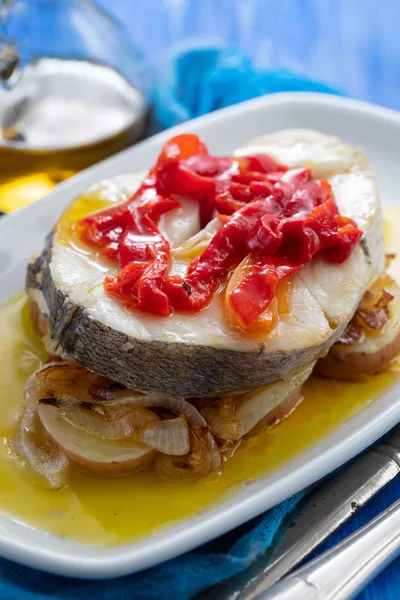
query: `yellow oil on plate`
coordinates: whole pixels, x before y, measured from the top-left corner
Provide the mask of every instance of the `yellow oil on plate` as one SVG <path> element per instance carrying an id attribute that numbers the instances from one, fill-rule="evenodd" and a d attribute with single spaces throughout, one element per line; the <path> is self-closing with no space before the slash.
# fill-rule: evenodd
<path id="1" fill-rule="evenodd" d="M 2 342 L 0 361 L 0 380 L 7 383 L 0 388 L 0 409 L 3 416 L 3 446 L 0 450 L 0 509 L 42 529 L 84 543 L 103 545 L 117 544 L 150 534 L 201 511 L 245 484 L 267 474 L 309 447 L 363 408 L 397 380 L 397 373 L 391 371 L 371 378 L 364 382 L 348 383 L 312 377 L 304 387 L 304 400 L 291 416 L 273 429 L 242 441 L 232 458 L 223 465 L 222 473 L 208 480 L 196 482 L 171 483 L 159 479 L 152 468 L 137 474 L 121 478 L 105 479 L 91 476 L 75 469 L 67 490 L 56 491 L 47 489 L 42 481 L 31 474 L 12 456 L 7 439 L 23 404 L 23 389 L 26 378 L 46 356 L 41 341 L 33 331 L 29 321 L 25 295 L 21 294 L 0 308 L 0 338 Z M 387 209 L 385 225 L 388 248 L 400 255 L 400 209 Z M 392 263 L 392 272 L 400 278 L 400 257 Z"/>

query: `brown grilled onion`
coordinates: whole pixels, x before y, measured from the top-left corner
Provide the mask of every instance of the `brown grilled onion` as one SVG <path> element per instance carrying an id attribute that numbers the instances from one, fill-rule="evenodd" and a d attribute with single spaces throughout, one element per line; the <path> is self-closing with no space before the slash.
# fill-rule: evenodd
<path id="1" fill-rule="evenodd" d="M 54 408 L 62 419 L 75 428 L 105 441 L 119 440 L 131 438 L 141 440 L 149 447 L 170 455 L 164 460 L 157 461 L 156 469 L 161 475 L 174 480 L 189 479 L 196 479 L 218 471 L 220 464 L 220 455 L 213 436 L 209 429 L 206 421 L 194 405 L 182 398 L 166 396 L 149 396 L 134 393 L 88 371 L 75 362 L 62 360 L 49 362 L 40 369 L 27 381 L 26 396 L 29 402 L 40 402 L 39 414 L 49 419 L 55 428 L 54 414 L 45 409 L 45 405 Z M 50 432 L 50 426 L 45 426 L 48 434 L 70 457 L 76 463 L 93 472 L 102 471 L 102 463 L 98 466 L 96 461 L 87 460 L 87 451 L 79 458 L 79 449 L 71 450 L 61 429 L 57 425 L 56 434 Z M 174 419 L 160 420 L 158 416 L 149 409 L 163 409 L 178 416 Z M 178 466 L 173 462 L 175 456 L 182 456 Z M 127 472 L 122 465 L 122 472 Z"/>
<path id="2" fill-rule="evenodd" d="M 156 471 L 162 477 L 173 481 L 198 479 L 217 471 L 220 466 L 220 455 L 214 438 L 208 427 L 204 418 L 194 406 L 182 398 L 165 396 L 131 396 L 123 396 L 117 400 L 105 403 L 107 407 L 117 408 L 121 406 L 163 408 L 185 417 L 190 425 L 190 452 L 185 458 L 179 459 L 162 454 L 157 457 L 155 464 Z"/>
<path id="3" fill-rule="evenodd" d="M 351 345 L 357 341 L 361 342 L 368 334 L 374 331 L 381 331 L 389 321 L 389 303 L 393 300 L 394 296 L 386 290 L 384 286 L 390 289 L 397 285 L 392 278 L 386 274 L 378 279 L 370 289 L 366 291 L 353 317 L 337 344 Z"/>
<path id="4" fill-rule="evenodd" d="M 46 363 L 35 373 L 39 392 L 41 397 L 61 397 L 65 395 L 71 396 L 81 401 L 90 401 L 90 397 L 89 390 L 92 385 L 94 380 L 99 377 L 89 371 L 84 367 L 72 360 L 61 360 L 59 361 L 50 361 Z"/>
<path id="5" fill-rule="evenodd" d="M 214 435 L 223 440 L 236 440 L 239 436 L 240 423 L 235 411 L 236 401 L 235 397 L 226 397 L 208 401 L 206 400 L 200 411 Z"/>
<path id="6" fill-rule="evenodd" d="M 358 381 L 387 369 L 400 350 L 400 289 L 390 277 L 386 275 L 378 280 L 371 289 L 367 291 L 354 316 L 341 339 L 331 347 L 327 355 L 319 360 L 314 371 L 324 377 L 342 380 Z"/>
<path id="7" fill-rule="evenodd" d="M 207 427 L 192 427 L 190 431 L 190 442 L 191 452 L 185 457 L 180 458 L 161 454 L 156 458 L 155 467 L 157 474 L 162 478 L 171 481 L 183 481 L 198 480 L 215 473 L 219 470 L 221 461 L 220 454 L 213 436 Z"/>
<path id="8" fill-rule="evenodd" d="M 131 392 L 126 391 L 126 395 L 121 393 L 120 397 L 116 400 L 100 403 L 107 408 L 116 408 L 125 406 L 133 408 L 145 407 L 150 408 L 160 408 L 168 410 L 179 415 L 184 415 L 189 423 L 195 427 L 206 427 L 207 424 L 204 418 L 193 404 L 180 397 L 168 396 L 159 396 L 135 395 Z"/>

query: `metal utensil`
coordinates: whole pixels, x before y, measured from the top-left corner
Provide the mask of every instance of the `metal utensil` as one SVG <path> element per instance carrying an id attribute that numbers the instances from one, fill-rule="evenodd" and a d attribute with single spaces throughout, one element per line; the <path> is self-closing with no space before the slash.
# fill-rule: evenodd
<path id="1" fill-rule="evenodd" d="M 302 512 L 287 530 L 272 556 L 262 555 L 249 569 L 221 585 L 216 586 L 206 591 L 207 600 L 252 600 L 269 588 L 287 574 L 343 523 L 349 518 L 400 472 L 400 424 L 393 429 L 389 438 L 361 455 L 343 471 L 313 492 L 308 498 Z"/>
<path id="2" fill-rule="evenodd" d="M 390 562 L 400 554 L 400 499 L 376 518 L 333 548 L 323 554 L 289 576 L 279 582 L 267 591 L 256 596 L 256 600 L 349 600 L 355 597 L 373 577 L 380 573 Z"/>

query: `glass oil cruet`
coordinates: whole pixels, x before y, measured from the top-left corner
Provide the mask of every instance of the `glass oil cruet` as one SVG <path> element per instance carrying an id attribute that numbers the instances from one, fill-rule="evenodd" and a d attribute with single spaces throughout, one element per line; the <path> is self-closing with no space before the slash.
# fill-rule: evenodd
<path id="1" fill-rule="evenodd" d="M 143 133 L 147 108 L 144 62 L 119 24 L 89 0 L 0 0 L 0 212 L 10 212 L 43 196 L 58 183 L 72 174 L 136 141 Z"/>

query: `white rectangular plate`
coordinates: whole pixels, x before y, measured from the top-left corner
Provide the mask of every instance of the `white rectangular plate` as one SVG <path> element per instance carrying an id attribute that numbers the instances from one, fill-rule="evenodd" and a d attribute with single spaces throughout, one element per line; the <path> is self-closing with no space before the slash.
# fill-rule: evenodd
<path id="1" fill-rule="evenodd" d="M 302 93 L 285 93 L 261 98 L 222 110 L 162 133 L 87 170 L 60 185 L 44 199 L 0 221 L 0 303 L 22 288 L 26 264 L 31 254 L 42 248 L 44 238 L 65 206 L 89 185 L 99 180 L 123 173 L 138 171 L 151 165 L 164 141 L 174 134 L 184 131 L 197 132 L 204 138 L 213 153 L 226 154 L 254 137 L 283 128 L 312 128 L 341 137 L 348 142 L 362 147 L 376 173 L 382 201 L 392 203 L 399 202 L 400 178 L 400 115 L 394 112 L 355 101 L 326 95 Z M 191 549 L 237 526 L 268 509 L 331 471 L 373 442 L 400 420 L 400 386 L 391 389 L 328 437 L 271 474 L 251 484 L 203 513 L 139 541 L 122 546 L 102 548 L 79 545 L 24 525 L 6 516 L 0 516 L 0 554 L 21 563 L 56 573 L 85 578 L 103 578 L 131 573 L 159 563 Z"/>

